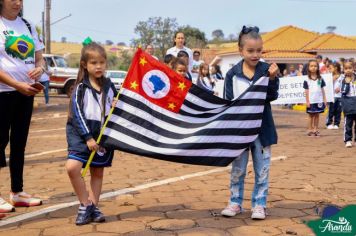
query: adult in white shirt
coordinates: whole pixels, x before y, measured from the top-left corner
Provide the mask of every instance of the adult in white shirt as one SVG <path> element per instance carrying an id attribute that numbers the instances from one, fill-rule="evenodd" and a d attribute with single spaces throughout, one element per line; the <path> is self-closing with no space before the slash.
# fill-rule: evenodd
<path id="1" fill-rule="evenodd" d="M 177 57 L 178 52 L 182 51 L 182 50 L 187 52 L 189 56 L 189 72 L 192 72 L 193 64 L 193 54 L 191 49 L 186 47 L 185 46 L 185 40 L 184 33 L 182 32 L 178 32 L 175 34 L 174 41 L 174 47 L 171 48 L 167 50 L 166 55 L 170 54 L 176 57 Z"/>
<path id="2" fill-rule="evenodd" d="M 42 52 L 43 46 L 38 37 L 35 27 L 19 16 L 23 6 L 23 0 L 0 0 L 0 114 L 0 168 L 6 166 L 5 149 L 10 140 L 10 159 L 9 163 L 10 167 L 11 183 L 10 201 L 11 205 L 0 198 L 0 212 L 12 211 L 14 206 L 33 206 L 42 204 L 40 199 L 31 196 L 23 191 L 23 179 L 24 153 L 32 114 L 34 95 L 40 91 L 31 86 L 40 77 L 43 72 L 43 61 Z M 3 184 L 4 179 L 1 180 Z"/>

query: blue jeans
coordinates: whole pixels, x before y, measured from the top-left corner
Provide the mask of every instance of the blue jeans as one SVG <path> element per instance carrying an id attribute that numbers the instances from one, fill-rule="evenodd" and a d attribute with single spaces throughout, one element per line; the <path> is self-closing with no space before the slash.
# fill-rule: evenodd
<path id="1" fill-rule="evenodd" d="M 40 83 L 45 87 L 43 93 L 44 91 L 45 103 L 48 104 L 49 102 L 49 80 L 41 82 Z"/>
<path id="2" fill-rule="evenodd" d="M 252 154 L 253 165 L 255 174 L 255 181 L 254 188 L 252 194 L 252 208 L 258 205 L 266 208 L 268 191 L 269 179 L 269 174 L 271 154 L 271 150 L 270 146 L 266 147 L 262 147 L 259 137 L 250 145 L 250 149 Z M 231 197 L 230 198 L 230 204 L 237 204 L 241 207 L 243 202 L 244 188 L 244 184 L 246 173 L 249 156 L 249 150 L 245 150 L 243 153 L 232 162 L 232 166 L 230 184 Z"/>

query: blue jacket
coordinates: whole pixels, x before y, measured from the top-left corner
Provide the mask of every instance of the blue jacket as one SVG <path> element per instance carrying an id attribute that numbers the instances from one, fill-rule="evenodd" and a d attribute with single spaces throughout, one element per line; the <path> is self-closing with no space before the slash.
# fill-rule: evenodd
<path id="1" fill-rule="evenodd" d="M 345 115 L 347 115 L 356 114 L 356 94 L 355 87 L 350 83 L 346 83 L 344 78 L 342 82 L 341 92 L 342 94 L 341 102 L 342 104 L 342 108 Z"/>
<path id="2" fill-rule="evenodd" d="M 104 82 L 102 90 L 102 97 L 106 99 L 98 100 L 97 95 L 98 94 L 91 85 L 88 78 L 84 78 L 82 82 L 77 85 L 73 91 L 69 108 L 70 110 L 66 126 L 66 130 L 68 147 L 68 151 L 72 151 L 89 154 L 90 152 L 86 144 L 86 141 L 92 138 L 97 139 L 100 133 L 102 125 L 110 111 L 113 99 L 118 94 L 113 84 L 110 79 L 104 78 Z"/>
<path id="3" fill-rule="evenodd" d="M 277 143 L 278 138 L 273 118 L 272 113 L 270 102 L 278 98 L 279 81 L 278 77 L 273 80 L 269 80 L 267 95 L 263 115 L 261 129 L 259 136 L 262 146 L 266 147 Z M 250 81 L 243 73 L 242 67 L 243 63 L 243 59 L 239 63 L 234 66 L 227 72 L 225 80 L 224 89 L 224 99 L 232 100 L 237 97 L 234 94 L 233 86 L 234 82 L 237 78 L 241 78 Z M 255 74 L 252 79 L 252 81 L 256 81 L 263 76 L 266 76 L 269 68 L 269 64 L 261 61 L 256 65 Z"/>

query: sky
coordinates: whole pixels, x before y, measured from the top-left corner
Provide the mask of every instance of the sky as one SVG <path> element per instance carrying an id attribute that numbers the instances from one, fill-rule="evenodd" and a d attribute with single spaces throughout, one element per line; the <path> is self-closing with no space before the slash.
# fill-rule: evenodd
<path id="1" fill-rule="evenodd" d="M 147 21 L 149 17 L 175 18 L 180 26 L 189 25 L 203 31 L 208 39 L 212 38 L 211 33 L 217 29 L 223 30 L 225 36 L 238 33 L 243 25 L 258 26 L 261 32 L 266 32 L 274 30 L 282 26 L 291 25 L 315 32 L 324 33 L 327 26 L 337 26 L 335 33 L 347 36 L 356 36 L 356 27 L 354 21 L 356 9 L 356 0 L 224 0 L 177 0 L 173 1 L 167 0 L 52 0 L 51 21 L 55 21 L 71 14 L 71 16 L 51 26 L 51 40 L 59 41 L 65 36 L 68 42 L 82 42 L 88 35 L 95 41 L 104 42 L 109 39 L 115 43 L 122 42 L 129 44 L 131 39 L 139 37 L 133 31 L 139 21 Z M 35 24 L 41 26 L 42 11 L 44 10 L 44 0 L 24 0 L 24 17 Z"/>

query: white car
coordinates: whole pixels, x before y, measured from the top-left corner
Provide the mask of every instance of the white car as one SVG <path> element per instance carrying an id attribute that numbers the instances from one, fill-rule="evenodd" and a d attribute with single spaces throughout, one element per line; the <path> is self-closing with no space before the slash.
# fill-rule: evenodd
<path id="1" fill-rule="evenodd" d="M 105 76 L 110 79 L 115 86 L 115 87 L 118 91 L 121 87 L 127 74 L 127 72 L 126 71 L 116 70 L 107 70 Z"/>
<path id="2" fill-rule="evenodd" d="M 49 88 L 53 88 L 58 90 L 57 91 L 60 93 L 65 93 L 70 97 L 76 81 L 78 72 L 78 68 L 69 68 L 65 59 L 63 56 L 51 54 L 43 54 L 44 59 L 47 63 L 49 72 L 51 73 L 50 80 Z"/>

